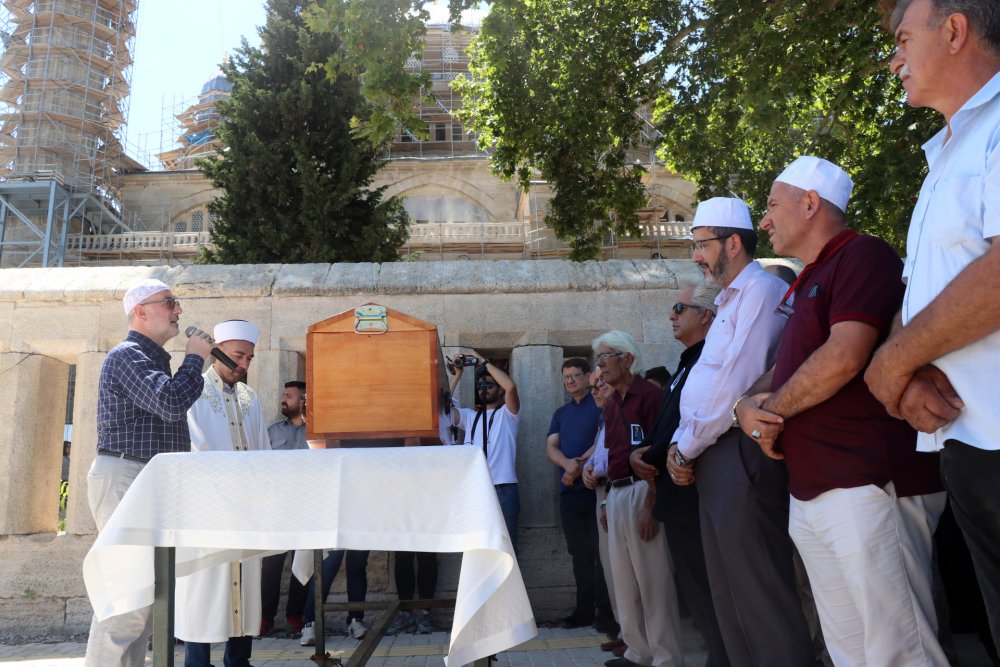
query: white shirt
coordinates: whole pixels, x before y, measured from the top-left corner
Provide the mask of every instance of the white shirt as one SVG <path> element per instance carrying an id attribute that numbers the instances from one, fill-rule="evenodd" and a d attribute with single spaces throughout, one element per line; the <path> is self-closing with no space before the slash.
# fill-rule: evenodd
<path id="1" fill-rule="evenodd" d="M 181 640 L 198 642 L 220 642 L 234 636 L 259 634 L 261 615 L 261 562 L 259 558 L 249 558 L 238 562 L 216 565 L 176 579 L 175 634 Z M 237 451 L 270 450 L 270 443 L 259 399 L 254 391 L 244 383 L 238 383 L 232 388 L 223 383 L 212 367 L 204 375 L 204 388 L 201 395 L 188 411 L 188 424 L 192 440 L 191 451 Z M 232 530 L 239 530 L 239 526 L 233 525 Z"/>
<path id="2" fill-rule="evenodd" d="M 494 485 L 510 483 L 517 483 L 516 470 L 516 438 L 518 426 L 518 416 L 510 412 L 504 404 L 495 409 L 487 409 L 484 415 L 477 421 L 474 431 L 472 427 L 477 413 L 476 409 L 460 408 L 461 419 L 459 426 L 465 433 L 465 444 L 482 448 L 482 432 L 485 427 L 489 427 L 487 434 L 487 463 Z"/>
<path id="3" fill-rule="evenodd" d="M 967 101 L 951 120 L 952 137 L 946 143 L 947 127 L 943 129 L 923 146 L 929 169 L 912 216 L 907 238 L 907 256 L 902 277 L 907 284 L 902 311 L 903 325 L 907 324 L 937 296 L 970 263 L 984 254 L 990 246 L 986 239 L 1000 236 L 1000 73 Z M 982 449 L 1000 450 L 1000 333 L 996 332 L 932 362 L 944 372 L 965 404 L 958 419 L 932 434 L 918 433 L 917 448 L 922 451 L 935 451 L 943 448 L 945 440 L 952 438 Z"/>
<path id="4" fill-rule="evenodd" d="M 596 478 L 607 477 L 608 473 L 608 450 L 605 444 L 605 424 L 602 422 L 596 435 L 594 445 L 594 450 L 584 466 L 592 465 L 593 469 L 592 473 Z"/>
<path id="5" fill-rule="evenodd" d="M 747 391 L 759 377 L 773 365 L 780 337 L 787 320 L 774 312 L 789 287 L 784 281 L 767 272 L 754 260 L 740 272 L 727 288 L 723 289 L 716 298 L 718 312 L 708 332 L 701 356 L 691 370 L 680 399 L 681 420 L 673 439 L 684 456 L 695 459 L 733 425 L 731 411 L 736 399 Z"/>

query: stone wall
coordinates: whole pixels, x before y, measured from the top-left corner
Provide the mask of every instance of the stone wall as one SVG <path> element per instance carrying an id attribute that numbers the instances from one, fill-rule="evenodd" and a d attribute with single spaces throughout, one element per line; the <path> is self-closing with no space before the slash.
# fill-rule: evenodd
<path id="1" fill-rule="evenodd" d="M 165 280 L 182 302 L 181 328 L 194 323 L 205 329 L 224 319 L 241 318 L 258 323 L 262 332 L 248 380 L 261 396 L 268 420 L 278 417 L 279 393 L 285 380 L 303 375 L 307 326 L 370 300 L 435 324 L 446 355 L 468 345 L 496 358 L 508 358 L 523 403 L 518 443 L 518 472 L 522 497 L 520 566 L 539 620 L 565 616 L 572 608 L 572 576 L 558 520 L 556 474 L 544 453 L 549 416 L 564 400 L 559 366 L 565 356 L 590 355 L 590 340 L 611 327 L 630 331 L 640 343 L 646 367 L 675 364 L 680 351 L 665 318 L 680 284 L 701 280 L 700 272 L 689 260 L 581 262 L 542 260 L 426 263 L 16 269 L 0 270 L 0 637 L 69 635 L 87 631 L 90 611 L 80 573 L 82 558 L 93 541 L 94 525 L 86 500 L 86 473 L 95 454 L 96 384 L 101 361 L 127 330 L 120 300 L 129 285 L 147 276 Z M 70 364 L 76 366 L 73 420 L 73 451 L 65 533 L 57 533 L 57 504 L 62 434 Z M 394 594 L 389 559 L 373 553 L 370 569 L 372 599 Z M 458 557 L 442 558 L 441 595 L 456 589 Z M 183 335 L 167 343 L 176 367 L 183 353 Z M 472 404 L 471 379 L 465 379 L 458 395 L 464 404 Z"/>

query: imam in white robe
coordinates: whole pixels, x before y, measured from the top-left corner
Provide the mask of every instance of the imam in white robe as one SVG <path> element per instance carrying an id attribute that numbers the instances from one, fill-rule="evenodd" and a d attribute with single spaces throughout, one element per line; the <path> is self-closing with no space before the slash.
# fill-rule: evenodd
<path id="1" fill-rule="evenodd" d="M 206 643 L 223 642 L 234 636 L 255 636 L 259 633 L 261 618 L 261 562 L 259 558 L 249 558 L 238 562 L 216 565 L 177 579 L 176 588 L 175 636 L 183 640 Z M 259 399 L 250 387 L 239 381 L 232 389 L 224 383 L 212 367 L 204 375 L 205 383 L 203 393 L 189 410 L 187 416 L 193 451 L 250 451 L 271 449 Z"/>

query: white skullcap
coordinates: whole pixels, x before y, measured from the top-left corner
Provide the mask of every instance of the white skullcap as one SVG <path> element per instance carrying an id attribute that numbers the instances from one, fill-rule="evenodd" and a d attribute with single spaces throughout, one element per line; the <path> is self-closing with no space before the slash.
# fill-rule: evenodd
<path id="1" fill-rule="evenodd" d="M 168 285 L 161 281 L 156 279 L 145 279 L 131 286 L 125 294 L 123 300 L 124 310 L 127 316 L 131 313 L 135 306 L 149 297 L 159 292 L 172 289 Z"/>
<path id="2" fill-rule="evenodd" d="M 734 198 L 715 197 L 701 202 L 697 206 L 692 228 L 705 227 L 726 227 L 754 231 L 749 208 L 741 199 Z"/>
<path id="3" fill-rule="evenodd" d="M 260 332 L 257 326 L 249 322 L 242 320 L 229 320 L 216 325 L 213 332 L 213 337 L 216 343 L 220 343 L 232 340 L 241 340 L 249 342 L 254 345 L 256 345 Z"/>
<path id="4" fill-rule="evenodd" d="M 853 182 L 846 172 L 838 166 L 826 160 L 812 156 L 802 156 L 793 161 L 775 180 L 808 191 L 813 190 L 822 198 L 837 206 L 842 211 L 846 211 L 846 207 L 853 188 Z"/>

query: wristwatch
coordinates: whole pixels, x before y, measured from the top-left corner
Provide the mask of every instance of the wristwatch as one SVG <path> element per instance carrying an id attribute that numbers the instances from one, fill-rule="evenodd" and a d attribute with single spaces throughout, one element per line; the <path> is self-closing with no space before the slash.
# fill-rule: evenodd
<path id="1" fill-rule="evenodd" d="M 674 460 L 678 466 L 687 468 L 693 466 L 693 460 L 686 458 L 676 446 L 678 444 L 675 442 L 670 444 L 675 447 Z"/>

